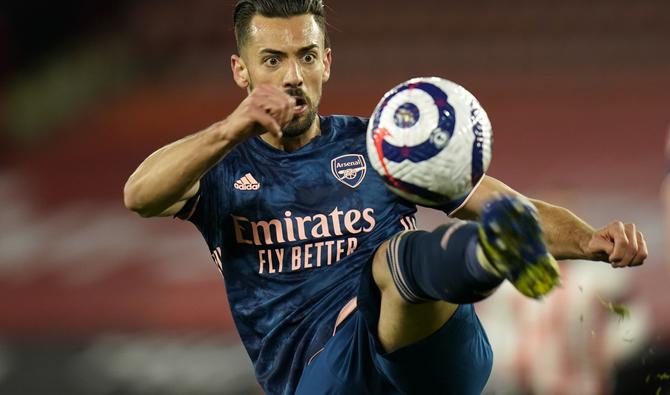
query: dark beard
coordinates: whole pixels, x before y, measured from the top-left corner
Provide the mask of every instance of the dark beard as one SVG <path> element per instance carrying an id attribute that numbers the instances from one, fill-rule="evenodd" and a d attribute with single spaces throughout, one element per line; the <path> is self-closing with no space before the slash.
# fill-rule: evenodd
<path id="1" fill-rule="evenodd" d="M 317 109 L 313 104 L 310 98 L 305 95 L 300 88 L 294 88 L 286 91 L 286 93 L 294 97 L 303 99 L 307 107 L 307 112 L 299 117 L 295 117 L 286 125 L 282 128 L 283 135 L 290 138 L 299 136 L 307 132 L 311 127 L 317 115 Z"/>
<path id="2" fill-rule="evenodd" d="M 309 102 L 308 107 L 308 111 L 300 117 L 295 117 L 287 124 L 282 128 L 283 135 L 290 138 L 299 136 L 307 132 L 311 127 L 316 117 L 317 111 Z"/>

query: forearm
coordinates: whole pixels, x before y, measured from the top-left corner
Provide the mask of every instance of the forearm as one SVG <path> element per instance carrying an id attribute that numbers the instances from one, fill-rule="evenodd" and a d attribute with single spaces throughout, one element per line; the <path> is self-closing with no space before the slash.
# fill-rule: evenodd
<path id="1" fill-rule="evenodd" d="M 588 244 L 593 234 L 594 230 L 591 226 L 567 209 L 538 200 L 530 199 L 538 210 L 540 218 L 540 222 L 544 230 L 547 244 L 552 255 L 557 259 L 594 259 L 586 253 Z"/>
<path id="2" fill-rule="evenodd" d="M 130 176 L 124 188 L 124 202 L 127 208 L 146 217 L 159 215 L 183 198 L 188 196 L 203 175 L 232 149 L 234 143 L 225 137 L 225 121 L 215 124 L 204 130 L 184 138 L 159 149 L 142 162 L 135 172 Z"/>
<path id="3" fill-rule="evenodd" d="M 593 228 L 567 209 L 538 200 L 530 199 L 537 208 L 544 231 L 549 250 L 557 259 L 603 259 L 603 257 L 591 256 L 586 252 L 589 241 L 593 234 Z M 486 203 L 498 195 L 505 195 L 522 196 L 521 194 L 498 180 L 486 175 L 480 184 L 464 207 L 455 214 L 460 218 L 467 219 L 476 219 Z"/>

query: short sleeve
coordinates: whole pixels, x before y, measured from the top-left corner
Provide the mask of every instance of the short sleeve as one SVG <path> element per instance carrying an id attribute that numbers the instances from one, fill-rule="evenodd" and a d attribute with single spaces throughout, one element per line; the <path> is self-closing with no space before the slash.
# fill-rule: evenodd
<path id="1" fill-rule="evenodd" d="M 198 192 L 194 196 L 188 200 L 184 206 L 174 217 L 192 222 L 203 234 L 208 240 L 219 227 L 221 220 L 228 214 L 228 202 L 226 184 L 226 173 L 225 168 L 221 162 L 211 169 L 201 178 Z"/>

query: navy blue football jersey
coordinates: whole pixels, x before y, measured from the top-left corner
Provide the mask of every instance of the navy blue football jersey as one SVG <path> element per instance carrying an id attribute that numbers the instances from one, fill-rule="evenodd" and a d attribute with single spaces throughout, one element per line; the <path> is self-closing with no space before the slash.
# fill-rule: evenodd
<path id="1" fill-rule="evenodd" d="M 362 267 L 370 264 L 375 249 L 385 240 L 399 231 L 414 228 L 416 207 L 391 193 L 368 163 L 365 138 L 368 119 L 348 116 L 320 117 L 321 134 L 295 152 L 286 152 L 270 146 L 257 136 L 239 145 L 201 178 L 199 194 L 192 200 L 193 212 L 188 218 L 202 233 L 223 275 L 234 322 L 254 366 L 257 378 L 268 394 L 292 394 L 310 357 L 319 351 L 332 335 L 338 312 L 357 294 Z"/>

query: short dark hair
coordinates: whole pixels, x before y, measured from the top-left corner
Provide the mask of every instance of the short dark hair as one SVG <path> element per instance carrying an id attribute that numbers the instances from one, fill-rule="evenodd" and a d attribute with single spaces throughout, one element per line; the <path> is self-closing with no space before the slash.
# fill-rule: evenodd
<path id="1" fill-rule="evenodd" d="M 267 17 L 278 17 L 287 18 L 294 16 L 309 14 L 313 15 L 315 20 L 321 29 L 324 35 L 324 47 L 329 47 L 330 43 L 326 27 L 326 21 L 323 0 L 238 0 L 235 6 L 233 15 L 234 29 L 238 52 L 247 41 L 249 32 L 249 28 L 252 18 L 257 14 Z"/>

